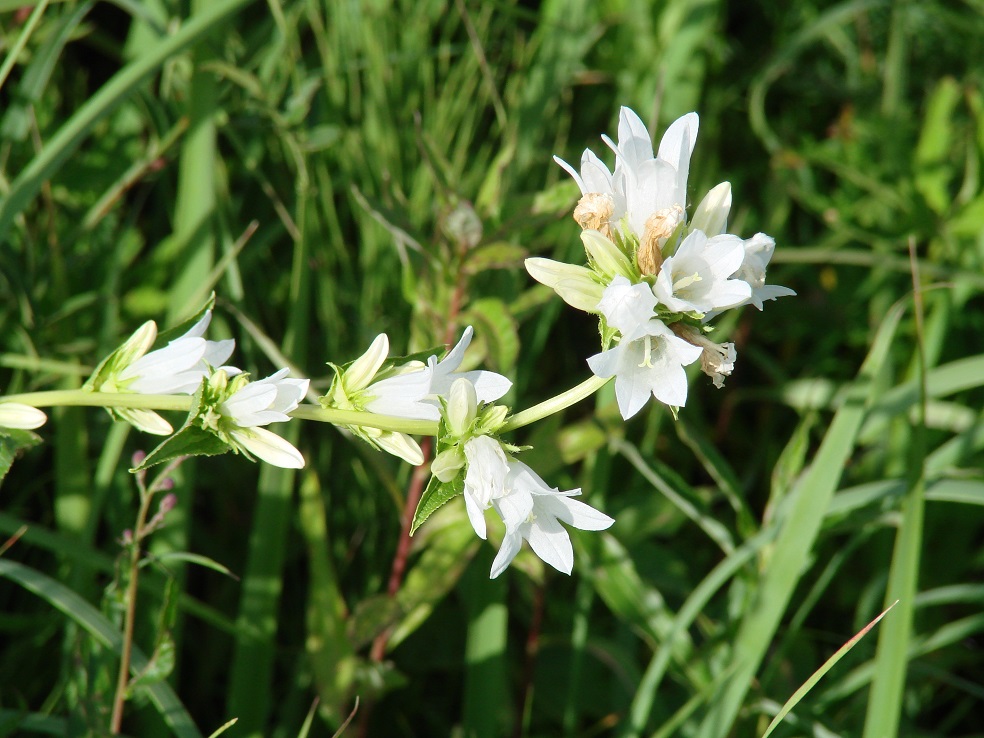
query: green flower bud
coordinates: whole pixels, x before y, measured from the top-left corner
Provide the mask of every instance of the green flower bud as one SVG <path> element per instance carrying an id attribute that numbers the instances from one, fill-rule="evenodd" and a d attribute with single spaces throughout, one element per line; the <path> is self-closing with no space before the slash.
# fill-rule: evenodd
<path id="1" fill-rule="evenodd" d="M 526 269 L 535 280 L 551 288 L 567 303 L 577 309 L 589 312 L 596 312 L 604 290 L 603 285 L 598 282 L 593 271 L 589 268 L 538 257 L 534 257 L 525 260 Z"/>
<path id="2" fill-rule="evenodd" d="M 459 447 L 455 446 L 439 453 L 435 458 L 431 464 L 431 472 L 435 476 L 442 482 L 449 482 L 455 478 L 464 467 L 466 463 L 465 455 Z"/>

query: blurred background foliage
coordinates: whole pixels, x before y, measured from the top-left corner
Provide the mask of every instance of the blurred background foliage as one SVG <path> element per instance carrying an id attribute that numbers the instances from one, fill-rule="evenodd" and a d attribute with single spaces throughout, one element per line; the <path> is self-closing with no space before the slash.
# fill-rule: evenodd
<path id="1" fill-rule="evenodd" d="M 360 699 L 346 736 L 760 736 L 783 702 L 841 645 L 898 596 L 899 606 L 858 646 L 796 706 L 776 735 L 984 735 L 981 685 L 984 324 L 984 97 L 984 5 L 978 0 L 723 3 L 715 0 L 490 2 L 466 0 L 129 0 L 39 3 L 0 0 L 0 385 L 5 393 L 80 386 L 88 370 L 147 318 L 172 326 L 218 293 L 213 336 L 237 338 L 236 363 L 261 377 L 288 362 L 322 394 L 330 381 L 325 361 L 349 362 L 384 330 L 398 353 L 439 345 L 476 326 L 472 358 L 513 378 L 512 407 L 523 409 L 586 378 L 585 357 L 597 351 L 596 326 L 526 276 L 521 259 L 535 253 L 578 263 L 584 256 L 571 214 L 578 192 L 550 155 L 576 162 L 585 146 L 611 161 L 598 135 L 615 133 L 620 104 L 636 109 L 657 136 L 678 115 L 697 109 L 702 121 L 689 184 L 692 202 L 724 178 L 734 186 L 730 231 L 747 238 L 761 229 L 779 243 L 769 279 L 800 294 L 721 322 L 719 334 L 737 342 L 740 363 L 723 391 L 696 374 L 679 422 L 655 404 L 630 423 L 620 421 L 611 389 L 510 439 L 535 446 L 523 458 L 553 485 L 584 488 L 585 500 L 618 519 L 608 533 L 574 535 L 578 562 L 569 580 L 524 552 L 501 581 L 486 580 L 495 548 L 474 538 L 459 505 L 449 505 L 419 532 L 398 591 L 387 594 L 411 470 L 331 427 L 295 422 L 285 429 L 308 463 L 299 474 L 225 457 L 185 463 L 176 475 L 177 507 L 152 540 L 140 590 L 137 644 L 151 661 L 131 691 L 124 734 L 206 736 L 235 716 L 234 736 L 332 735 Z M 137 511 L 129 457 L 150 442 L 92 409 L 54 411 L 37 447 L 22 448 L 0 491 L 0 538 L 19 536 L 0 556 L 0 735 L 103 735 L 109 720 L 124 598 L 119 541 Z M 18 442 L 4 441 L 0 458 L 7 467 Z"/>

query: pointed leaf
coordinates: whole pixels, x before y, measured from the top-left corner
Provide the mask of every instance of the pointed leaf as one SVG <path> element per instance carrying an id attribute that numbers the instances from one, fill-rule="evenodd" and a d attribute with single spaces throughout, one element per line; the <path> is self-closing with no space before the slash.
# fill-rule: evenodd
<path id="1" fill-rule="evenodd" d="M 412 536 L 424 521 L 438 509 L 456 496 L 463 494 L 464 490 L 464 475 L 460 475 L 450 482 L 442 482 L 435 477 L 431 478 L 423 494 L 415 512 L 411 530 Z"/>

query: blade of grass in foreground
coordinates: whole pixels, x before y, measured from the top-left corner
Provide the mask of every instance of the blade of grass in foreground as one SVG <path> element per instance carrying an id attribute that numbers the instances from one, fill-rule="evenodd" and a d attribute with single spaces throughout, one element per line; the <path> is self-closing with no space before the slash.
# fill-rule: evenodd
<path id="1" fill-rule="evenodd" d="M 833 497 L 869 404 L 877 390 L 874 380 L 883 367 L 904 307 L 898 302 L 883 321 L 857 379 L 834 418 L 809 469 L 790 493 L 785 512 L 778 515 L 779 535 L 763 570 L 757 595 L 741 623 L 736 637 L 730 666 L 733 675 L 711 702 L 712 706 L 697 734 L 703 738 L 716 738 L 730 734 L 735 719 L 776 631 L 806 564 L 822 523 L 825 511 Z"/>
<path id="2" fill-rule="evenodd" d="M 173 35 L 164 38 L 140 57 L 123 68 L 92 96 L 55 134 L 14 181 L 7 196 L 0 204 L 0 241 L 3 241 L 14 218 L 24 210 L 43 184 L 80 145 L 98 121 L 107 116 L 153 73 L 170 58 L 201 39 L 222 22 L 248 4 L 252 0 L 214 0 L 202 13 L 198 14 Z"/>
<path id="3" fill-rule="evenodd" d="M 762 738 L 767 738 L 784 718 L 831 668 L 845 655 L 895 606 L 896 602 L 880 614 L 833 654 L 804 684 L 800 686 L 783 706 L 769 725 Z M 887 733 L 883 735 L 892 735 Z"/>
<path id="4" fill-rule="evenodd" d="M 0 558 L 0 576 L 12 580 L 40 597 L 67 616 L 104 646 L 119 654 L 122 647 L 122 636 L 100 612 L 69 588 L 39 572 L 16 562 Z M 144 688 L 163 719 L 178 738 L 201 738 L 201 734 L 183 705 L 166 680 L 147 683 Z M 131 656 L 131 672 L 135 676 L 147 670 L 149 664 L 146 656 L 134 646 Z"/>
<path id="5" fill-rule="evenodd" d="M 919 287 L 914 255 L 915 245 L 910 241 L 910 252 L 913 262 L 914 299 L 917 341 L 916 351 L 919 393 L 919 418 L 909 431 L 907 458 L 908 492 L 902 504 L 902 518 L 895 540 L 886 597 L 901 602 L 900 611 L 882 630 L 879 636 L 875 660 L 875 672 L 868 702 L 863 737 L 868 738 L 898 735 L 908 661 L 907 648 L 912 634 L 913 614 L 920 566 L 925 500 L 925 479 L 926 457 L 925 430 L 927 399 L 927 374 L 922 293 Z"/>

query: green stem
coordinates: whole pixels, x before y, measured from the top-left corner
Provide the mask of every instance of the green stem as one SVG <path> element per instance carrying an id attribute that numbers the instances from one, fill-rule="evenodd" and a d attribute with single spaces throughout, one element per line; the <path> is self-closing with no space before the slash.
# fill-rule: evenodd
<path id="1" fill-rule="evenodd" d="M 186 395 L 157 395 L 134 393 L 110 393 L 81 390 L 53 390 L 0 396 L 0 402 L 16 402 L 34 407 L 73 406 L 136 408 L 155 410 L 190 411 L 192 398 Z M 352 410 L 325 408 L 306 403 L 289 413 L 290 417 L 340 425 L 360 426 L 415 435 L 437 436 L 439 424 L 435 421 L 410 419 Z M 568 391 L 511 416 L 502 427 L 503 432 L 514 430 L 561 411 L 591 395 L 607 383 L 610 379 L 593 376 Z"/>
<path id="2" fill-rule="evenodd" d="M 506 421 L 500 430 L 506 432 L 525 426 L 559 412 L 588 397 L 603 387 L 611 379 L 593 376 L 567 391 L 527 409 L 513 415 Z"/>
<path id="3" fill-rule="evenodd" d="M 17 402 L 35 407 L 70 406 L 137 408 L 156 410 L 191 411 L 192 397 L 185 395 L 158 395 L 134 393 L 110 393 L 79 390 L 54 390 L 10 395 L 0 397 L 0 402 Z M 293 417 L 341 425 L 355 425 L 418 435 L 437 435 L 437 421 L 417 420 L 382 415 L 354 410 L 327 409 L 312 405 L 302 405 L 289 414 Z"/>
<path id="4" fill-rule="evenodd" d="M 0 402 L 17 402 L 35 407 L 74 406 L 138 408 L 145 409 L 187 411 L 191 409 L 191 395 L 156 395 L 133 393 L 114 393 L 92 392 L 85 390 L 53 390 L 9 395 L 0 398 Z"/>

